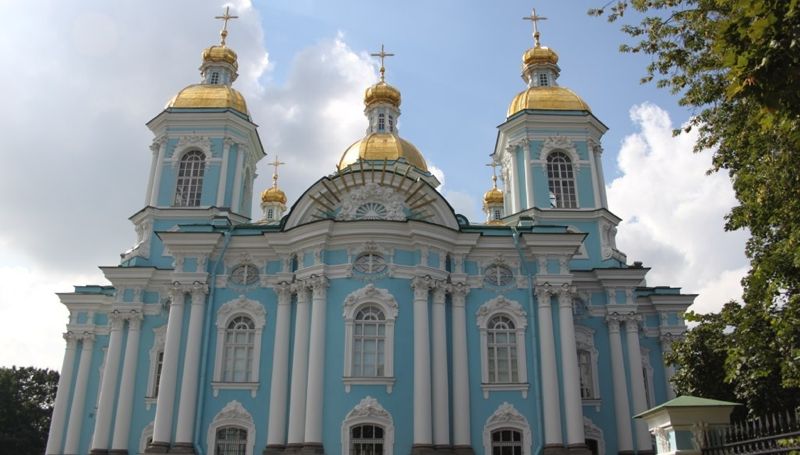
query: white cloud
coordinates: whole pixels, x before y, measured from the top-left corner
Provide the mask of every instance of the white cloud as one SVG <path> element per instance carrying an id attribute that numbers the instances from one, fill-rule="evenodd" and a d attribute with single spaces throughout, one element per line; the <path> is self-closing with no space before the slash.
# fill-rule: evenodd
<path id="1" fill-rule="evenodd" d="M 653 104 L 642 104 L 631 108 L 631 119 L 641 131 L 624 139 L 618 158 L 618 164 L 622 175 L 608 185 L 609 207 L 622 218 L 617 239 L 618 247 L 628 254 L 629 261 L 640 260 L 653 269 L 648 275 L 648 284 L 682 287 L 685 293 L 701 293 L 692 309 L 707 311 L 718 309 L 729 299 L 741 299 L 741 287 L 737 284 L 747 269 L 747 262 L 743 252 L 747 234 L 743 232 L 725 232 L 723 216 L 737 203 L 729 179 L 726 173 L 705 174 L 711 165 L 711 152 L 692 153 L 697 136 L 693 133 L 673 137 L 671 120 L 665 111 Z"/>

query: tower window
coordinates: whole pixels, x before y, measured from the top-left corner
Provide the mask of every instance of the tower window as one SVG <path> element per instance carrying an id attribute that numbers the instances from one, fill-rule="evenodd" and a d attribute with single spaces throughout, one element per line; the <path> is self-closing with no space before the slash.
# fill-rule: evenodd
<path id="1" fill-rule="evenodd" d="M 273 208 L 269 208 L 267 211 L 267 219 L 268 219 L 272 220 L 274 217 L 274 210 Z"/>
<path id="2" fill-rule="evenodd" d="M 501 217 L 501 211 L 498 209 L 494 209 L 493 213 L 493 217 L 495 220 L 499 220 Z"/>
<path id="3" fill-rule="evenodd" d="M 554 207 L 561 208 L 577 208 L 577 202 L 575 185 L 573 167 L 570 158 L 563 152 L 558 151 L 551 154 L 547 157 L 547 170 L 549 190 L 551 194 L 555 199 Z"/>
<path id="4" fill-rule="evenodd" d="M 394 132 L 394 119 L 392 115 L 389 115 L 388 117 L 389 129 L 390 132 Z"/>
<path id="5" fill-rule="evenodd" d="M 219 84 L 220 80 L 220 73 L 216 71 L 213 71 L 210 78 L 210 83 L 213 84 Z"/>
<path id="6" fill-rule="evenodd" d="M 539 86 L 544 86 L 542 87 L 548 86 L 550 85 L 548 75 L 544 73 L 540 73 L 538 76 L 539 78 Z"/>
<path id="7" fill-rule="evenodd" d="M 181 158 L 178 173 L 174 206 L 179 207 L 196 207 L 200 205 L 200 199 L 203 181 L 205 164 L 204 155 L 202 152 L 195 150 L 187 153 Z"/>
<path id="8" fill-rule="evenodd" d="M 381 113 L 381 114 L 378 115 L 378 131 L 383 132 L 385 129 L 385 115 Z"/>

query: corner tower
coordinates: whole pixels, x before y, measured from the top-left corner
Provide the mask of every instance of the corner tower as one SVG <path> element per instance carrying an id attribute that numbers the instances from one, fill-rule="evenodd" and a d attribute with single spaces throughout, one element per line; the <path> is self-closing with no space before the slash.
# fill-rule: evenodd
<path id="1" fill-rule="evenodd" d="M 138 235 L 137 244 L 123 255 L 123 264 L 133 260 L 135 265 L 150 265 L 150 257 L 158 258 L 162 253 L 152 232 L 168 230 L 176 225 L 224 218 L 233 224 L 247 222 L 251 218 L 253 186 L 256 175 L 256 164 L 265 154 L 257 130 L 257 125 L 252 122 L 244 97 L 232 85 L 238 77 L 238 61 L 236 52 L 226 45 L 228 20 L 236 18 L 226 9 L 225 15 L 216 17 L 225 21 L 220 34 L 220 43 L 204 49 L 201 55 L 200 82 L 189 85 L 178 92 L 166 105 L 164 110 L 147 123 L 154 136 L 151 148 L 153 155 L 145 197 L 145 207 L 131 217 Z M 151 255 L 151 243 L 156 246 L 156 251 Z"/>

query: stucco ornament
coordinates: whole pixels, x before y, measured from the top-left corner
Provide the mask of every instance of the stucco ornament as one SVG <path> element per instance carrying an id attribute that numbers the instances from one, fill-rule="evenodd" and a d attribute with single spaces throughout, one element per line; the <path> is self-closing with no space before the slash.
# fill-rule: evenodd
<path id="1" fill-rule="evenodd" d="M 566 153 L 575 164 L 579 159 L 578 153 L 574 144 L 570 138 L 562 136 L 552 136 L 546 138 L 543 142 L 540 154 L 540 158 L 542 161 L 546 161 L 547 157 L 552 151 L 559 150 Z M 576 165 L 576 172 L 578 169 Z"/>
<path id="2" fill-rule="evenodd" d="M 385 316 L 390 319 L 397 318 L 398 305 L 394 297 L 385 289 L 377 288 L 371 283 L 364 287 L 348 295 L 345 299 L 343 316 L 349 318 L 353 318 L 354 309 L 363 303 L 368 302 L 379 303 L 389 313 Z"/>
<path id="3" fill-rule="evenodd" d="M 240 295 L 237 299 L 228 302 L 221 306 L 217 314 L 217 327 L 225 327 L 232 316 L 237 313 L 246 313 L 254 318 L 254 323 L 256 327 L 261 327 L 265 324 L 266 312 L 263 305 L 254 300 L 247 299 L 244 295 Z"/>
<path id="4" fill-rule="evenodd" d="M 233 400 L 226 405 L 214 418 L 215 421 L 224 420 L 233 420 L 244 421 L 250 423 L 254 422 L 251 416 L 238 400 Z"/>
<path id="5" fill-rule="evenodd" d="M 367 396 L 358 403 L 347 415 L 347 419 L 351 419 L 357 417 L 377 417 L 387 419 L 391 419 L 391 415 L 380 405 L 376 399 L 369 396 Z"/>
<path id="6" fill-rule="evenodd" d="M 340 210 L 337 216 L 337 220 L 378 219 L 396 221 L 402 221 L 406 220 L 404 197 L 388 187 L 371 182 L 354 189 L 344 196 Z"/>
<path id="7" fill-rule="evenodd" d="M 211 143 L 210 138 L 203 136 L 181 136 L 175 148 L 175 159 L 184 151 L 188 149 L 198 149 L 206 154 L 206 158 L 210 157 L 211 151 Z"/>
<path id="8" fill-rule="evenodd" d="M 478 327 L 486 327 L 488 321 L 493 314 L 500 312 L 514 316 L 517 321 L 519 328 L 524 329 L 527 323 L 526 313 L 518 302 L 508 299 L 501 295 L 488 301 L 481 306 L 476 313 L 477 323 Z"/>
<path id="9" fill-rule="evenodd" d="M 484 426 L 483 439 L 485 453 L 492 453 L 491 433 L 496 430 L 501 429 L 514 429 L 522 432 L 522 451 L 523 455 L 530 455 L 532 440 L 530 428 L 526 419 L 514 406 L 507 402 L 503 402 L 491 416 L 487 420 Z"/>

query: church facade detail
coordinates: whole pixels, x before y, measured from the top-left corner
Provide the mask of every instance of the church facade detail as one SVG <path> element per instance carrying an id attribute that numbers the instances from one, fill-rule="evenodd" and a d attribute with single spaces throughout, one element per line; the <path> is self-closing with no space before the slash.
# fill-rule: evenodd
<path id="1" fill-rule="evenodd" d="M 266 154 L 243 97 L 233 86 L 238 70 L 237 54 L 226 45 L 228 10 L 221 42 L 202 51 L 201 82 L 182 89 L 148 125 L 154 136 L 144 208 L 131 217 L 138 240 L 117 265 L 101 268 L 111 285 L 85 285 L 58 296 L 71 314 L 64 336 L 66 346 L 46 455 L 163 453 L 228 454 L 574 454 L 652 453 L 651 435 L 632 416 L 673 397 L 664 355 L 686 328 L 681 315 L 695 298 L 671 287 L 646 285 L 647 267 L 628 261 L 614 242 L 619 219 L 608 208 L 601 160 L 604 125 L 577 94 L 558 85 L 558 54 L 540 44 L 536 13 L 532 14 L 535 44 L 523 54 L 524 90 L 512 99 L 491 155 L 492 187 L 484 194 L 485 221 L 458 216 L 441 194 L 420 150 L 398 135 L 401 93 L 386 82 L 382 48 L 380 80 L 365 91 L 365 113 L 370 123 L 364 136 L 342 153 L 335 173 L 320 178 L 291 204 L 278 186 L 278 158 L 274 158 L 273 186 L 261 193 L 261 215 L 251 210 L 257 164 Z"/>

